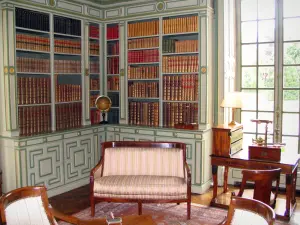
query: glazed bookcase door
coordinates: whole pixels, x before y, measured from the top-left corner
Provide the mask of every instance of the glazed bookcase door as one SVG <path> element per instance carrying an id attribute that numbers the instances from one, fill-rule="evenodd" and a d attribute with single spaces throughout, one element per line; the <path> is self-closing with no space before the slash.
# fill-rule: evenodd
<path id="1" fill-rule="evenodd" d="M 159 100 L 160 98 L 159 81 L 159 21 L 158 17 L 153 19 L 128 22 L 127 29 L 127 43 L 128 53 L 127 57 L 128 61 L 127 63 L 128 101 L 128 124 L 133 125 L 152 126 L 159 127 Z"/>
<path id="2" fill-rule="evenodd" d="M 119 23 L 114 23 L 112 24 L 106 24 L 106 61 L 105 66 L 106 66 L 105 70 L 106 78 L 106 92 L 112 101 L 112 106 L 108 114 L 107 121 L 111 124 L 119 124 L 120 98 L 120 82 L 119 84 L 120 78 L 120 50 L 119 27 Z"/>
<path id="3" fill-rule="evenodd" d="M 52 127 L 51 120 L 51 66 L 51 52 L 50 43 L 51 39 L 50 20 L 50 15 L 48 14 L 20 8 L 15 8 L 15 23 L 16 45 L 16 59 L 17 81 L 17 93 L 19 133 L 20 136 L 28 136 L 43 133 L 50 132 Z"/>

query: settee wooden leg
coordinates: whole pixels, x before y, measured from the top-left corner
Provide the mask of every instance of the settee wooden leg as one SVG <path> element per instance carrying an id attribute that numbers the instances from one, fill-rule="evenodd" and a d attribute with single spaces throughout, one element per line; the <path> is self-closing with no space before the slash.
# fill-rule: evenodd
<path id="1" fill-rule="evenodd" d="M 187 204 L 187 220 L 190 220 L 191 216 L 191 201 L 188 201 Z"/>
<path id="2" fill-rule="evenodd" d="M 90 200 L 91 202 L 91 216 L 94 217 L 95 213 L 95 202 L 93 197 L 92 196 Z"/>
<path id="3" fill-rule="evenodd" d="M 138 202 L 138 214 L 141 215 L 142 215 L 142 203 L 140 202 Z"/>
<path id="4" fill-rule="evenodd" d="M 177 205 L 180 205 L 180 203 L 177 203 Z"/>

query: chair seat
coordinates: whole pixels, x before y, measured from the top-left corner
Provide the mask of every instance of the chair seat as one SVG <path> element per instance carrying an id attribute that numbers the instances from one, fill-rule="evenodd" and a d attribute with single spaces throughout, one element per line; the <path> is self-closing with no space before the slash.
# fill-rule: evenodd
<path id="1" fill-rule="evenodd" d="M 131 175 L 126 176 L 124 175 L 117 175 L 115 176 L 106 176 L 99 178 L 94 181 L 94 192 L 95 196 L 100 197 L 120 197 L 136 199 L 150 199 L 154 197 L 161 199 L 187 199 L 187 185 L 184 178 L 168 176 L 162 176 L 140 175 L 133 176 Z"/>
<path id="2" fill-rule="evenodd" d="M 245 189 L 242 196 L 240 197 L 247 198 L 253 199 L 254 194 L 254 190 L 252 189 Z M 273 206 L 275 202 L 275 196 L 273 192 L 271 192 L 270 200 L 270 204 L 268 205 Z M 238 191 L 234 191 L 236 196 L 238 196 L 239 191 L 237 190 Z"/>

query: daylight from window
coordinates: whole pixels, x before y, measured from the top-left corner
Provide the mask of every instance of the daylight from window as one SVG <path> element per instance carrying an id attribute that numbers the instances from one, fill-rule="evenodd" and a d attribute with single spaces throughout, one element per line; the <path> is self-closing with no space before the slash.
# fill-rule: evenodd
<path id="1" fill-rule="evenodd" d="M 263 137 L 266 125 L 262 124 L 257 125 L 249 120 L 254 119 L 266 119 L 274 122 L 268 127 L 268 143 L 286 143 L 286 150 L 295 153 L 300 153 L 299 146 L 299 121 L 300 65 L 300 0 L 241 0 L 241 16 L 240 21 L 241 29 L 241 89 L 244 93 L 246 97 L 246 103 L 242 111 L 241 116 L 245 134 L 245 142 L 249 144 L 252 142 L 252 138 Z"/>

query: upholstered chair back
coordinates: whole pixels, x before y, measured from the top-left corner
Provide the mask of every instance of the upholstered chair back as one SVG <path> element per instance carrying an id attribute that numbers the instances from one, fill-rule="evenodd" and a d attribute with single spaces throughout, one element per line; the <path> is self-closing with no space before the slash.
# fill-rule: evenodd
<path id="1" fill-rule="evenodd" d="M 183 150 L 178 148 L 157 148 L 135 147 L 115 147 L 111 148 L 106 148 L 104 154 L 104 167 L 103 176 L 120 175 L 146 175 L 169 176 L 184 177 L 184 167 Z"/>
<path id="2" fill-rule="evenodd" d="M 6 222 L 9 225 L 49 225 L 51 224 L 44 209 L 42 200 L 40 196 L 37 197 L 29 197 L 22 199 L 20 199 L 11 203 L 7 206 L 5 210 Z M 55 221 L 54 219 L 54 224 L 58 224 Z"/>

